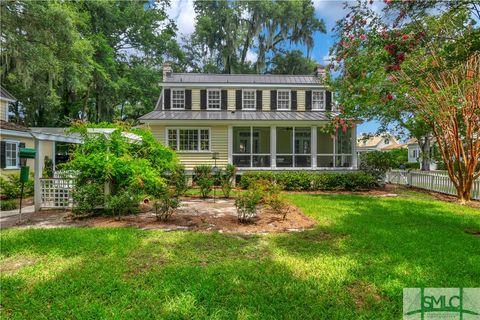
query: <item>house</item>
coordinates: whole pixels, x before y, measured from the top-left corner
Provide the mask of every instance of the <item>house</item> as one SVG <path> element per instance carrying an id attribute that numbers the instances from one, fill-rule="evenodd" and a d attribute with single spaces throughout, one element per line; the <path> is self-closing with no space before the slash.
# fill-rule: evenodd
<path id="1" fill-rule="evenodd" d="M 398 148 L 404 147 L 404 145 L 398 142 L 398 140 L 391 133 L 387 132 L 382 133 L 373 135 L 369 134 L 363 134 L 358 137 L 356 143 L 356 148 L 357 154 L 359 157 L 362 152 L 376 151 L 386 151 Z"/>
<path id="2" fill-rule="evenodd" d="M 355 143 L 355 129 L 349 129 L 344 133 L 341 129 L 334 135 L 323 131 L 323 126 L 330 122 L 329 116 L 338 114 L 332 103 L 332 94 L 324 83 L 325 71 L 320 67 L 311 75 L 202 74 L 186 73 L 174 73 L 169 63 L 163 66 L 163 77 L 162 90 L 155 110 L 139 118 L 140 122 L 150 127 L 153 133 L 161 142 L 175 150 L 187 170 L 192 170 L 196 165 L 205 164 L 223 166 L 233 163 L 240 171 L 251 170 L 347 170 L 356 168 Z"/>
<path id="3" fill-rule="evenodd" d="M 420 169 L 422 161 L 421 153 L 421 149 L 417 139 L 415 138 L 410 138 L 407 143 L 408 149 L 408 162 L 411 163 L 418 163 Z M 431 146 L 430 148 L 431 156 L 433 156 L 435 151 L 435 145 L 436 141 L 433 139 L 431 139 Z M 430 162 L 430 166 L 429 170 L 437 170 L 438 166 L 436 162 L 431 160 Z"/>

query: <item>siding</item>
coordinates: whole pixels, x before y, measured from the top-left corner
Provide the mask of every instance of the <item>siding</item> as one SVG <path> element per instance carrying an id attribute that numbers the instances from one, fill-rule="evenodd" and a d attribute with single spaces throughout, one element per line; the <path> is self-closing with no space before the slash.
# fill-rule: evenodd
<path id="1" fill-rule="evenodd" d="M 192 170 L 196 165 L 205 164 L 214 165 L 214 160 L 212 160 L 212 152 L 219 152 L 219 156 L 217 160 L 217 167 L 224 167 L 228 162 L 228 140 L 227 136 L 228 128 L 227 126 L 209 126 L 211 134 L 211 152 L 191 152 L 193 153 L 183 152 L 178 152 L 177 154 L 180 161 L 185 167 L 188 170 Z M 150 125 L 150 127 L 153 134 L 162 144 L 166 145 L 165 131 L 166 127 L 181 128 L 181 126 Z M 199 126 L 203 128 L 207 126 Z"/>
<path id="2" fill-rule="evenodd" d="M 236 90 L 234 89 L 228 89 L 228 97 L 227 110 L 232 111 L 234 111 L 236 107 L 235 104 L 235 98 Z"/>
<path id="3" fill-rule="evenodd" d="M 305 90 L 297 90 L 297 111 L 305 111 Z"/>
<path id="4" fill-rule="evenodd" d="M 4 140 L 16 141 L 20 142 L 24 142 L 26 148 L 35 148 L 35 145 L 33 137 L 31 138 L 6 135 L 2 134 L 1 139 Z M 39 156 L 43 159 L 46 155 L 51 159 L 52 159 L 54 147 L 54 141 L 45 141 L 42 149 L 43 153 Z M 0 169 L 0 173 L 3 174 L 18 173 L 21 171 L 18 169 Z M 34 159 L 28 159 L 27 164 L 30 168 L 30 172 L 34 172 Z"/>
<path id="5" fill-rule="evenodd" d="M 7 121 L 6 117 L 7 113 L 7 110 L 8 102 L 4 101 L 5 100 L 0 100 L 0 119 L 6 121 Z"/>
<path id="6" fill-rule="evenodd" d="M 270 90 L 263 90 L 262 95 L 262 99 L 263 101 L 262 106 L 262 110 L 265 111 L 270 111 Z"/>
<path id="7" fill-rule="evenodd" d="M 200 110 L 200 89 L 192 89 L 192 110 Z"/>

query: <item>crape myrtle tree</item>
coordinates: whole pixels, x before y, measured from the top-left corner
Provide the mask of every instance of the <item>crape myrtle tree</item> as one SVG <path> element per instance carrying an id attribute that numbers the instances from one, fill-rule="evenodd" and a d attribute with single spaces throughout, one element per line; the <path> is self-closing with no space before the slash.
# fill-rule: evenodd
<path id="1" fill-rule="evenodd" d="M 476 23 L 480 18 L 479 4 L 474 1 L 394 1 L 386 0 L 383 9 L 379 12 L 375 11 L 373 1 L 361 1 L 347 5 L 348 13 L 335 27 L 338 38 L 331 52 L 336 60 L 330 68 L 340 71 L 340 76 L 333 84 L 339 94 L 338 99 L 346 115 L 379 120 L 385 125 L 392 124 L 407 130 L 418 139 L 423 148 L 423 157 L 427 158 L 426 149 L 430 149 L 428 136 L 433 135 L 440 149 L 451 179 L 457 189 L 458 197 L 461 202 L 469 200 L 471 183 L 478 175 L 478 74 L 477 61 L 480 48 L 480 34 Z"/>

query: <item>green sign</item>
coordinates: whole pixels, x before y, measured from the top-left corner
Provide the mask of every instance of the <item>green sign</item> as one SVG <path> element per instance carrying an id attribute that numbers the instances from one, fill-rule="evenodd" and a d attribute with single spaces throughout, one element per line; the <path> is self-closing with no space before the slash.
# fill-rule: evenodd
<path id="1" fill-rule="evenodd" d="M 36 152 L 36 150 L 32 148 L 20 148 L 19 151 L 19 157 L 22 158 L 35 158 Z"/>
<path id="2" fill-rule="evenodd" d="M 22 166 L 20 170 L 20 182 L 24 183 L 28 182 L 29 176 L 29 166 Z"/>

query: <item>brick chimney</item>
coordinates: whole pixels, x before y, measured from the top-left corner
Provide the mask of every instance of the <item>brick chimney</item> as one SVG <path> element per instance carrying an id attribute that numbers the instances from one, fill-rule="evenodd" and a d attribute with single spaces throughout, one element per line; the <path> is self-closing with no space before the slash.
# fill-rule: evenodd
<path id="1" fill-rule="evenodd" d="M 325 79 L 326 73 L 326 72 L 323 66 L 319 65 L 317 65 L 315 69 L 315 76 L 322 80 Z"/>
<path id="2" fill-rule="evenodd" d="M 168 78 L 172 76 L 173 70 L 170 62 L 165 62 L 163 65 L 163 79 L 164 81 Z"/>

